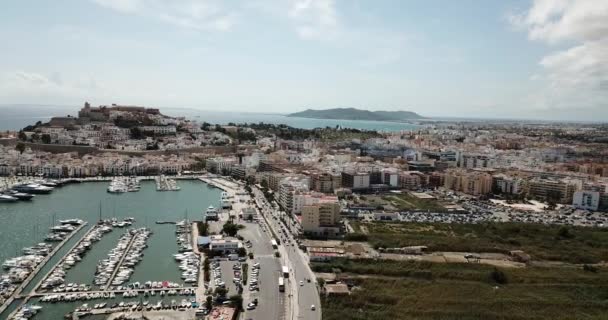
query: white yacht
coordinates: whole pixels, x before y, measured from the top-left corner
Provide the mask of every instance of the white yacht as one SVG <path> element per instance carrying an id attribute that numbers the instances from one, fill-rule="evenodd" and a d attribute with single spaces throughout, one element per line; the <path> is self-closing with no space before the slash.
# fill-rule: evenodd
<path id="1" fill-rule="evenodd" d="M 206 220 L 218 220 L 219 216 L 219 214 L 218 210 L 211 205 L 210 205 L 206 211 L 205 216 Z"/>
<path id="2" fill-rule="evenodd" d="M 15 202 L 19 199 L 17 198 L 9 195 L 1 194 L 0 195 L 0 202 Z"/>

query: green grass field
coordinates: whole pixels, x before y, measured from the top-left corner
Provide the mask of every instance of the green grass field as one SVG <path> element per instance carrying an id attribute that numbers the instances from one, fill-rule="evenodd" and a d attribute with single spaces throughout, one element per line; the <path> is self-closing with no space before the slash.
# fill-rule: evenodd
<path id="1" fill-rule="evenodd" d="M 603 261 L 608 261 L 608 229 L 597 228 L 548 226 L 537 224 L 509 223 L 459 224 L 375 222 L 371 223 L 353 222 L 354 230 L 360 230 L 363 225 L 368 231 L 367 238 L 370 244 L 375 247 L 400 247 L 418 245 L 425 245 L 432 251 L 487 252 L 507 253 L 511 250 L 523 250 L 531 255 L 533 259 L 559 261 L 574 263 L 597 263 Z"/>
<path id="2" fill-rule="evenodd" d="M 499 284 L 490 276 L 494 270 L 492 266 L 464 264 L 442 264 L 394 261 L 377 261 L 369 259 L 353 261 L 341 260 L 327 264 L 318 263 L 312 266 L 317 271 L 341 270 L 340 276 L 348 278 L 356 285 L 350 296 L 335 296 L 322 299 L 324 320 L 381 319 L 418 319 L 422 320 L 459 319 L 608 319 L 608 270 L 600 269 L 595 272 L 585 271 L 581 268 L 527 268 L 500 270 L 506 277 L 506 283 Z"/>
<path id="3" fill-rule="evenodd" d="M 383 199 L 389 201 L 396 207 L 400 210 L 421 210 L 426 211 L 441 212 L 447 210 L 435 199 L 420 199 L 408 193 L 401 193 L 403 194 L 392 195 L 383 197 Z"/>

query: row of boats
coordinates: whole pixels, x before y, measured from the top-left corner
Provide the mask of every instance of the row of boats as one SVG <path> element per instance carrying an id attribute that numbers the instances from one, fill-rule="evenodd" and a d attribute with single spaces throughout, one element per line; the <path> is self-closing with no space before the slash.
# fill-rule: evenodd
<path id="1" fill-rule="evenodd" d="M 176 222 L 176 230 L 178 250 L 179 254 L 174 254 L 174 258 L 179 264 L 179 268 L 182 273 L 181 277 L 185 283 L 197 283 L 200 269 L 200 259 L 198 255 L 193 252 L 191 232 L 191 226 L 188 220 L 184 220 Z"/>
<path id="2" fill-rule="evenodd" d="M 56 292 L 67 291 L 71 291 L 75 289 L 75 287 L 80 289 L 83 285 L 77 286 L 70 284 L 65 287 L 65 280 L 66 272 L 76 264 L 81 261 L 84 256 L 91 248 L 94 243 L 99 241 L 106 234 L 113 230 L 109 220 L 95 225 L 63 259 L 41 284 L 41 289 L 46 290 L 52 289 Z M 67 226 L 74 226 L 70 223 L 82 223 L 79 221 L 75 220 L 73 221 L 65 221 Z"/>
<path id="3" fill-rule="evenodd" d="M 54 188 L 61 184 L 58 182 L 40 180 L 35 182 L 29 183 L 19 184 L 14 186 L 6 192 L 0 194 L 0 203 L 13 202 L 20 201 L 27 201 L 32 199 L 35 194 L 47 194 L 53 191 Z"/>
<path id="4" fill-rule="evenodd" d="M 177 242 L 178 248 L 178 252 L 183 252 L 192 251 L 191 225 L 187 220 L 183 220 L 175 223 L 176 227 Z"/>
<path id="5" fill-rule="evenodd" d="M 113 299 L 118 297 L 129 298 L 137 297 L 142 294 L 145 297 L 154 296 L 158 293 L 159 296 L 190 296 L 196 293 L 195 289 L 183 288 L 179 286 L 173 289 L 165 288 L 162 289 L 149 287 L 148 289 L 133 289 L 120 292 L 111 291 L 95 292 L 69 292 L 46 294 L 40 300 L 40 302 L 51 303 L 65 302 L 86 301 L 100 299 Z"/>
<path id="6" fill-rule="evenodd" d="M 136 177 L 114 177 L 107 188 L 107 192 L 112 193 L 136 192 L 140 190 L 140 180 Z"/>
<path id="7" fill-rule="evenodd" d="M 54 246 L 51 244 L 42 242 L 30 247 L 23 248 L 22 251 L 24 255 L 8 259 L 2 263 L 2 267 L 5 271 L 0 276 L 0 305 L 5 303 L 6 299 L 11 297 L 20 284 L 26 280 L 40 265 L 53 250 Z M 72 232 L 77 228 L 72 225 L 65 223 L 66 221 L 61 221 L 60 225 L 52 227 L 51 230 L 66 230 L 63 232 Z M 72 220 L 66 220 L 72 222 Z M 69 229 L 66 228 L 67 225 Z"/>
<path id="8" fill-rule="evenodd" d="M 11 320 L 20 320 L 29 319 L 33 317 L 39 312 L 42 310 L 42 306 L 26 304 L 18 310 L 17 311 L 13 316 L 8 319 Z"/>
<path id="9" fill-rule="evenodd" d="M 179 310 L 184 311 L 191 308 L 198 308 L 199 304 L 193 299 L 188 300 L 183 299 L 179 302 L 172 300 L 169 304 L 161 300 L 154 304 L 148 301 L 138 302 L 134 301 L 128 302 L 120 302 L 109 305 L 106 303 L 96 304 L 92 307 L 87 304 L 84 304 L 74 310 L 76 311 L 66 314 L 65 319 L 71 319 L 75 316 L 80 317 L 86 316 L 91 314 L 92 310 L 108 308 L 112 312 L 129 312 L 131 313 L 120 315 L 117 319 L 141 319 L 140 314 L 130 314 L 133 313 L 142 311 Z"/>
<path id="10" fill-rule="evenodd" d="M 162 175 L 155 177 L 156 187 L 157 191 L 178 191 L 181 189 L 177 184 L 176 180 L 174 179 L 169 178 L 163 175 Z"/>
<path id="11" fill-rule="evenodd" d="M 138 229 L 129 229 L 126 233 L 122 235 L 118 242 L 117 246 L 110 251 L 107 258 L 100 261 L 97 266 L 94 283 L 99 286 L 117 286 L 121 285 L 127 281 L 133 272 L 134 266 L 142 260 L 143 254 L 143 250 L 148 247 L 147 240 L 151 234 L 150 230 L 146 228 L 140 228 Z"/>

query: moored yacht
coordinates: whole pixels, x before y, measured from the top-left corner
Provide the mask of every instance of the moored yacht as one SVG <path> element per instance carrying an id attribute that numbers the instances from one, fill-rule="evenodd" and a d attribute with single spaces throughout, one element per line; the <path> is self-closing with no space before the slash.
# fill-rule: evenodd
<path id="1" fill-rule="evenodd" d="M 46 194 L 50 193 L 53 189 L 53 187 L 45 186 L 35 183 L 31 183 L 27 184 L 23 184 L 19 185 L 13 187 L 13 190 L 20 192 L 28 193 L 33 194 Z"/>
<path id="2" fill-rule="evenodd" d="M 31 200 L 34 196 L 33 194 L 21 192 L 14 190 L 13 189 L 10 193 L 10 196 L 14 197 L 20 200 Z"/>
<path id="3" fill-rule="evenodd" d="M 217 209 L 215 209 L 211 204 L 206 211 L 205 216 L 206 220 L 218 220 L 218 217 L 219 213 Z"/>
<path id="4" fill-rule="evenodd" d="M 0 195 L 0 202 L 15 202 L 19 199 L 17 198 L 9 195 L 1 194 Z"/>

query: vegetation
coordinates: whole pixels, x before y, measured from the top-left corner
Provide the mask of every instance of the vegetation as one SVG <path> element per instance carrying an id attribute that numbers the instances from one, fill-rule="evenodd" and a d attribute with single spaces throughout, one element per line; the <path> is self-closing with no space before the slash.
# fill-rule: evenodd
<path id="1" fill-rule="evenodd" d="M 243 309 L 243 299 L 241 295 L 240 294 L 237 294 L 230 296 L 229 299 L 232 303 L 235 308 L 242 311 Z"/>
<path id="2" fill-rule="evenodd" d="M 348 260 L 341 259 L 328 263 L 313 263 L 313 269 L 318 272 L 340 271 L 338 276 L 356 287 L 349 296 L 334 296 L 322 299 L 323 318 L 332 320 L 367 319 L 543 319 L 579 319 L 583 313 L 586 319 L 603 319 L 608 303 L 608 269 L 600 268 L 597 273 L 587 272 L 580 268 L 542 268 L 536 267 L 500 269 L 480 264 L 453 264 L 407 261 L 380 261 L 372 259 Z"/>
<path id="3" fill-rule="evenodd" d="M 239 226 L 229 221 L 225 223 L 222 228 L 222 232 L 228 235 L 229 236 L 233 237 L 237 235 L 239 228 Z"/>
<path id="4" fill-rule="evenodd" d="M 16 150 L 20 152 L 21 155 L 25 150 L 25 144 L 21 143 L 23 142 L 18 142 L 15 147 Z"/>
<path id="5" fill-rule="evenodd" d="M 414 196 L 408 193 L 402 193 L 404 194 L 393 195 L 384 197 L 382 198 L 389 201 L 400 210 L 418 210 L 438 212 L 447 210 L 435 199 L 421 199 Z"/>
<path id="6" fill-rule="evenodd" d="M 205 308 L 209 310 L 213 309 L 212 308 L 212 296 L 208 295 L 206 298 L 205 303 Z"/>
<path id="7" fill-rule="evenodd" d="M 198 220 L 197 225 L 199 236 L 208 236 L 209 234 L 209 226 L 207 222 L 199 221 Z"/>
<path id="8" fill-rule="evenodd" d="M 482 252 L 507 253 L 512 250 L 523 250 L 537 260 L 550 260 L 584 264 L 591 264 L 608 260 L 608 230 L 601 228 L 552 226 L 537 224 L 507 223 L 460 224 L 381 222 L 367 223 L 351 222 L 355 230 L 361 230 L 362 225 L 369 231 L 366 235 L 370 244 L 375 248 L 384 247 L 400 247 L 420 245 L 425 245 L 431 251 Z"/>
<path id="9" fill-rule="evenodd" d="M 42 134 L 41 139 L 42 143 L 46 144 L 50 144 L 51 142 L 51 136 L 48 134 Z"/>
<path id="10" fill-rule="evenodd" d="M 506 320 L 537 319 L 565 320 L 576 319 L 605 319 L 605 311 L 608 306 L 605 298 L 606 286 L 579 285 L 575 283 L 555 286 L 551 284 L 532 285 L 510 285 L 497 287 L 483 283 L 473 282 L 425 281 L 406 279 L 397 279 L 370 278 L 357 280 L 356 284 L 360 289 L 347 296 L 322 297 L 323 319 L 330 320 L 396 319 L 437 320 L 457 320 L 464 319 L 487 320 L 497 319 Z"/>

